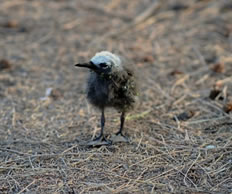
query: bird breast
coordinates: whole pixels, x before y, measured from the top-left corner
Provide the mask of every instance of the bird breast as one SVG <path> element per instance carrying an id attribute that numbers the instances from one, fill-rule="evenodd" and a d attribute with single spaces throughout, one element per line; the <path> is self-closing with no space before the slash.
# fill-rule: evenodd
<path id="1" fill-rule="evenodd" d="M 87 97 L 90 102 L 91 103 L 97 107 L 102 108 L 103 108 L 106 106 L 108 99 L 109 89 L 107 80 L 104 79 L 100 77 L 100 76 L 93 72 L 91 72 L 88 80 L 87 91 Z"/>

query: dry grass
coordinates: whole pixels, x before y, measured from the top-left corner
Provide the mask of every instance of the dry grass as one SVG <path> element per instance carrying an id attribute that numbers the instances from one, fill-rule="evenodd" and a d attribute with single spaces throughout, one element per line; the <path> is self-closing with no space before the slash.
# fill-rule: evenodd
<path id="1" fill-rule="evenodd" d="M 0 3 L 0 138 L 0 193 L 89 193 L 93 192 L 106 193 L 232 193 L 232 119 L 231 115 L 232 89 L 232 6 L 231 1 L 203 0 L 152 1 L 148 0 L 141 1 L 135 0 L 130 2 L 120 0 L 91 2 L 68 0 L 36 1 L 22 0 L 5 0 Z M 87 104 L 84 93 L 84 83 L 87 73 L 72 66 L 77 62 L 85 61 L 96 52 L 102 50 L 109 50 L 123 55 L 137 70 L 140 82 L 140 103 L 137 109 L 129 115 L 126 124 L 126 132 L 132 143 L 96 148 L 87 148 L 82 144 L 99 131 L 99 113 Z M 111 134 L 118 130 L 119 115 L 111 109 L 107 113 L 106 133 Z"/>

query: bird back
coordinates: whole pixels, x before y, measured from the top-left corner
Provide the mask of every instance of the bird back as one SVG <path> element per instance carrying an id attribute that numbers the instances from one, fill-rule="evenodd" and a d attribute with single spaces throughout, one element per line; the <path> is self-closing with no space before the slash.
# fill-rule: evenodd
<path id="1" fill-rule="evenodd" d="M 126 112 L 134 108 L 135 101 L 137 94 L 137 85 L 136 80 L 134 74 L 132 70 L 126 67 L 124 67 L 122 71 L 116 73 L 112 72 L 111 77 L 109 77 L 110 82 L 109 87 L 109 94 L 108 98 L 111 105 L 112 106 L 116 108 L 117 110 Z"/>

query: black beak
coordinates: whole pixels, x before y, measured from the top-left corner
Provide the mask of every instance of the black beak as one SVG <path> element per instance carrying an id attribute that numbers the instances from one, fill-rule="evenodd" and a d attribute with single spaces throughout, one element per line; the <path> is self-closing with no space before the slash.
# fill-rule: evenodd
<path id="1" fill-rule="evenodd" d="M 96 67 L 93 63 L 89 62 L 87 63 L 75 64 L 76 67 L 82 67 L 92 69 L 90 70 L 96 71 L 98 69 L 97 66 Z"/>

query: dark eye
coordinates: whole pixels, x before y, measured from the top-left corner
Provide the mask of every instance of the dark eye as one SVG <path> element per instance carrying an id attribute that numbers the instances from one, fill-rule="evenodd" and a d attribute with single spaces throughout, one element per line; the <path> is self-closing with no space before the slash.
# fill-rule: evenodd
<path id="1" fill-rule="evenodd" d="M 98 65 L 102 68 L 107 68 L 109 66 L 105 63 L 101 63 Z"/>

